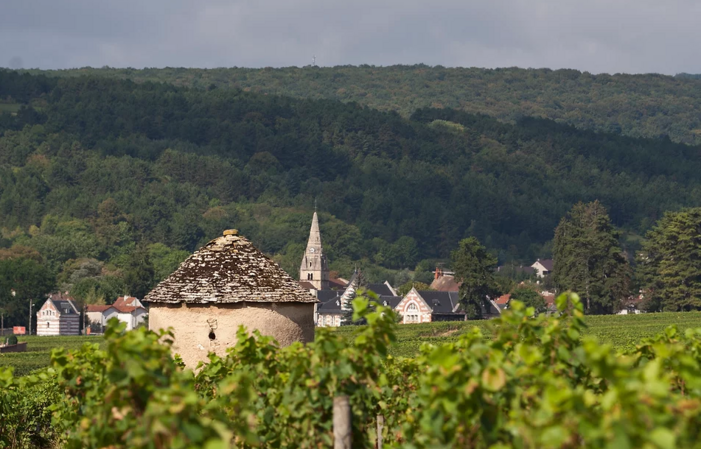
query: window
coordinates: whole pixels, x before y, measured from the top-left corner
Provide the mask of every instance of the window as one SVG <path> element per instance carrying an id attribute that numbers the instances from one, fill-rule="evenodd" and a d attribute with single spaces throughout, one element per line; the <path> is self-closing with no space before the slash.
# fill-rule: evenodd
<path id="1" fill-rule="evenodd" d="M 47 328 L 50 328 L 50 322 L 45 323 L 47 324 Z"/>
<path id="2" fill-rule="evenodd" d="M 410 303 L 407 308 L 407 311 L 417 311 L 418 309 L 415 303 Z"/>

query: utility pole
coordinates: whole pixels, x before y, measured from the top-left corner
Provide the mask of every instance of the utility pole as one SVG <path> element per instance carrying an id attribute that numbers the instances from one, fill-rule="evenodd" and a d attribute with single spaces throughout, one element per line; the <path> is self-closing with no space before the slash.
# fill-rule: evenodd
<path id="1" fill-rule="evenodd" d="M 33 304 L 31 299 L 30 298 L 29 307 L 29 334 L 27 335 L 32 335 L 32 310 Z"/>

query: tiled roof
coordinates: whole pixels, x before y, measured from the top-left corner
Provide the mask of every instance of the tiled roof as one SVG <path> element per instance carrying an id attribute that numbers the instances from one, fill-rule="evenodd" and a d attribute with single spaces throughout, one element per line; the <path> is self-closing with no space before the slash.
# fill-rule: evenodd
<path id="1" fill-rule="evenodd" d="M 433 280 L 431 284 L 431 287 L 433 290 L 447 292 L 458 292 L 460 284 L 455 281 L 453 275 L 443 275 L 438 278 Z"/>
<path id="2" fill-rule="evenodd" d="M 52 301 L 57 310 L 62 314 L 78 314 L 78 312 L 74 305 L 72 298 L 63 295 L 59 293 L 53 293 L 55 294 L 50 294 L 48 299 Z"/>
<path id="3" fill-rule="evenodd" d="M 367 284 L 366 289 L 375 293 L 379 296 L 385 295 L 386 296 L 394 296 L 394 293 L 390 289 L 388 285 L 381 283 L 370 283 L 372 284 Z"/>
<path id="4" fill-rule="evenodd" d="M 511 295 L 509 294 L 505 294 L 496 299 L 496 303 L 500 305 L 506 304 L 509 302 Z"/>
<path id="5" fill-rule="evenodd" d="M 273 261 L 252 245 L 250 241 L 232 231 L 225 231 L 224 235 L 209 242 L 184 261 L 177 270 L 152 290 L 143 300 L 158 303 L 227 303 L 250 302 L 284 302 L 313 303 L 318 301 L 313 297 Z"/>
<path id="6" fill-rule="evenodd" d="M 328 299 L 317 306 L 317 313 L 322 315 L 331 314 L 342 314 L 343 312 L 341 302 L 341 297 L 337 296 Z M 383 295 L 378 297 L 378 301 L 381 305 L 385 305 L 394 309 L 403 298 L 399 296 L 387 296 Z"/>
<path id="7" fill-rule="evenodd" d="M 419 294 L 433 311 L 433 313 L 441 314 L 450 313 L 454 313 L 453 311 L 459 303 L 459 297 L 458 292 L 434 291 L 418 291 Z"/>
<path id="8" fill-rule="evenodd" d="M 554 263 L 552 259 L 538 259 L 535 263 L 540 263 L 545 269 L 549 271 L 553 271 Z"/>
<path id="9" fill-rule="evenodd" d="M 131 307 L 135 306 L 140 303 L 139 302 L 137 298 L 128 296 L 124 296 L 126 297 L 120 297 L 115 301 L 113 305 L 116 307 Z"/>

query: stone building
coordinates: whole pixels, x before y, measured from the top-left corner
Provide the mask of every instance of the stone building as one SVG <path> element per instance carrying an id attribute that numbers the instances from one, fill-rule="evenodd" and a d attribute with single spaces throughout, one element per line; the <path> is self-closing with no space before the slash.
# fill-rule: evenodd
<path id="1" fill-rule="evenodd" d="M 328 261 L 323 251 L 317 213 L 314 212 L 307 246 L 300 267 L 300 281 L 311 284 L 315 290 L 329 290 L 329 276 Z"/>
<path id="2" fill-rule="evenodd" d="M 314 339 L 314 306 L 317 301 L 280 267 L 234 230 L 230 230 L 205 245 L 183 262 L 178 269 L 149 293 L 143 300 L 149 303 L 149 329 L 173 329 L 174 339 L 173 351 L 181 356 L 188 367 L 195 367 L 198 361 L 206 359 L 210 351 L 222 356 L 228 347 L 235 345 L 237 329 L 243 324 L 249 331 L 256 329 L 265 335 L 273 336 L 282 345 L 288 345 L 296 341 L 308 342 Z"/>

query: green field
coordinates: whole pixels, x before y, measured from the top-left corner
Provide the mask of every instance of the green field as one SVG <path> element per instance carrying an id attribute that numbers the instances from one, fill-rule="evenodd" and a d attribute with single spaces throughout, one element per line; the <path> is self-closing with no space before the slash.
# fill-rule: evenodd
<path id="1" fill-rule="evenodd" d="M 27 342 L 27 352 L 21 353 L 16 353 L 0 354 L 0 367 L 11 366 L 15 368 L 15 375 L 23 375 L 35 370 L 49 365 L 51 352 L 52 349 L 62 347 L 68 349 L 76 349 L 80 347 L 86 342 L 102 342 L 102 337 L 78 336 L 46 337 L 30 336 L 18 336 L 19 342 Z"/>
<path id="2" fill-rule="evenodd" d="M 674 323 L 682 330 L 694 327 L 701 327 L 701 312 L 687 312 L 685 313 L 664 313 L 618 316 L 590 316 L 585 318 L 588 328 L 586 335 L 596 336 L 602 343 L 609 343 L 620 349 L 625 349 L 633 346 L 642 339 L 659 333 Z M 422 343 L 437 343 L 457 340 L 461 334 L 474 327 L 478 327 L 487 338 L 491 335 L 492 321 L 484 321 L 431 323 L 425 324 L 401 325 L 397 326 L 398 342 L 390 351 L 391 355 L 411 357 L 417 355 Z M 0 366 L 14 366 L 16 375 L 24 375 L 31 371 L 49 365 L 51 349 L 61 347 L 69 349 L 79 348 L 84 342 L 100 342 L 102 337 L 85 337 L 81 336 L 61 337 L 32 337 L 20 337 L 20 341 L 28 341 L 28 352 L 22 353 L 0 354 Z M 350 338 L 357 326 L 348 326 L 333 330 Z"/>
<path id="3" fill-rule="evenodd" d="M 631 315 L 612 315 L 590 316 L 584 318 L 589 330 L 584 334 L 594 336 L 604 343 L 611 343 L 615 348 L 624 349 L 631 347 L 644 338 L 653 336 L 663 331 L 666 327 L 675 324 L 682 330 L 689 328 L 701 327 L 701 312 L 692 312 L 676 313 L 662 313 Z M 395 356 L 415 356 L 423 343 L 436 343 L 457 340 L 461 334 L 474 327 L 478 327 L 487 338 L 491 335 L 492 321 L 483 321 L 457 322 L 447 322 L 405 325 L 398 325 L 398 342 L 389 352 Z M 350 336 L 355 326 L 337 328 L 335 331 Z"/>

